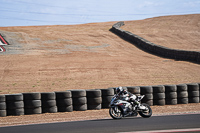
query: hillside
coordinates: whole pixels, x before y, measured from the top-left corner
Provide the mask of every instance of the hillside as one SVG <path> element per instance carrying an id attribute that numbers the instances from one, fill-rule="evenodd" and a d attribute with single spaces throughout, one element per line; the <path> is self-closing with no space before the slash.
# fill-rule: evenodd
<path id="1" fill-rule="evenodd" d="M 192 15 L 188 15 L 172 16 L 168 16 L 153 18 L 148 19 L 139 21 L 132 21 L 126 22 L 126 25 L 122 28 L 142 37 L 156 44 L 175 49 L 180 49 L 194 51 L 200 51 L 200 14 L 196 14 Z"/>
<path id="2" fill-rule="evenodd" d="M 159 57 L 143 52 L 130 43 L 125 41 L 109 31 L 109 30 L 115 22 L 108 22 L 106 23 L 95 23 L 79 25 L 36 26 L 26 27 L 0 27 L 0 33 L 6 34 L 6 40 L 9 41 L 10 45 L 5 47 L 7 51 L 4 53 L 0 53 L 0 94 L 27 92 L 38 92 L 61 91 L 69 89 L 89 89 L 104 88 L 122 86 L 150 85 L 167 84 L 174 84 L 196 82 L 200 82 L 200 68 L 199 64 L 181 61 L 176 61 L 169 59 Z M 200 14 L 195 15 L 167 16 L 135 21 L 127 21 L 122 28 L 129 31 L 157 44 L 172 48 L 192 50 L 200 51 L 200 20 Z"/>

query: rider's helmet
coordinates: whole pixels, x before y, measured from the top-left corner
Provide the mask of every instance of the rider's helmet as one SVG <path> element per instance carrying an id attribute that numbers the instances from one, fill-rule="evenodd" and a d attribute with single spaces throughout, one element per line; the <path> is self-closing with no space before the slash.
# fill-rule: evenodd
<path id="1" fill-rule="evenodd" d="M 123 91 L 123 88 L 120 86 L 115 89 L 116 94 L 117 94 Z"/>

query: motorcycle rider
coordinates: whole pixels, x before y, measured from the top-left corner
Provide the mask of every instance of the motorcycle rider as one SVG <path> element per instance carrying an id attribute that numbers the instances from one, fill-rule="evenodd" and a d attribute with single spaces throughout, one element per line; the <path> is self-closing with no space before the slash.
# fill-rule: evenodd
<path id="1" fill-rule="evenodd" d="M 127 101 L 127 105 L 126 103 L 124 110 L 123 108 L 124 114 L 125 115 L 126 115 L 129 108 L 131 104 L 129 103 L 132 102 L 136 105 L 137 105 L 138 109 L 144 109 L 144 106 L 142 106 L 139 104 L 141 103 L 136 100 L 137 96 L 131 93 L 124 89 L 122 89 L 124 88 L 120 86 L 116 88 L 115 87 L 115 91 L 118 96 L 118 98 L 124 101 Z"/>

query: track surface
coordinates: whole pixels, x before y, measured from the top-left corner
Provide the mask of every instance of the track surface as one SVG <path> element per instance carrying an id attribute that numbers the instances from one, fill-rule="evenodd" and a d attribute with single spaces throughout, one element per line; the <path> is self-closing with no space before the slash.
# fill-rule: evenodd
<path id="1" fill-rule="evenodd" d="M 0 133 L 14 133 L 12 132 L 22 133 L 67 133 L 71 132 L 76 133 L 86 132 L 89 133 L 95 133 L 99 132 L 108 133 L 138 131 L 159 130 L 177 129 L 198 128 L 200 127 L 200 114 L 192 114 L 188 115 L 184 115 L 162 116 L 154 116 L 148 119 L 143 118 L 139 117 L 133 118 L 127 118 L 119 120 L 107 119 L 98 120 L 84 121 L 73 122 L 55 123 L 48 124 L 28 125 L 22 126 L 2 127 L 0 129 Z"/>

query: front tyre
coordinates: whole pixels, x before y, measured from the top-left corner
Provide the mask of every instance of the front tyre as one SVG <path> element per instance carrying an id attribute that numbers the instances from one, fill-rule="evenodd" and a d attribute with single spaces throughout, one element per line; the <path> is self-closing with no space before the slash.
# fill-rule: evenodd
<path id="1" fill-rule="evenodd" d="M 144 103 L 141 104 L 141 105 L 146 107 L 146 109 L 144 110 L 139 111 L 140 116 L 144 117 L 142 118 L 147 118 L 151 117 L 152 113 L 152 110 L 148 104 Z"/>
<path id="2" fill-rule="evenodd" d="M 122 117 L 122 113 L 121 109 L 117 106 L 113 106 L 115 107 L 110 107 L 109 112 L 110 116 L 114 119 L 121 119 Z"/>

